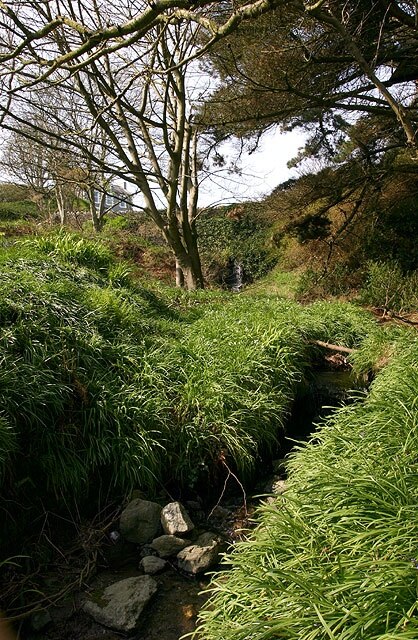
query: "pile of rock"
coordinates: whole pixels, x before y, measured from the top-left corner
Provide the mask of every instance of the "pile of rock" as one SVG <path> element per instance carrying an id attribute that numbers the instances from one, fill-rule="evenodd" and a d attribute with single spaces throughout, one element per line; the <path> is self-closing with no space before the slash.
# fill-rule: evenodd
<path id="1" fill-rule="evenodd" d="M 224 550 L 225 542 L 218 534 L 208 531 L 197 531 L 188 513 L 180 502 L 172 502 L 162 507 L 158 503 L 136 498 L 127 505 L 120 517 L 120 534 L 122 539 L 140 546 L 140 560 L 139 567 L 143 574 L 116 582 L 105 589 L 90 596 L 83 608 L 99 623 L 121 632 L 131 632 L 138 628 L 142 611 L 158 588 L 156 580 L 150 577 L 163 571 L 170 566 L 193 575 L 200 574 L 217 564 L 220 554 Z"/>
<path id="2" fill-rule="evenodd" d="M 199 535 L 194 535 L 195 527 L 188 513 L 182 504 L 178 502 L 172 502 L 162 507 L 156 503 L 137 498 L 131 501 L 122 513 L 120 520 L 120 531 L 123 538 L 130 542 L 142 545 L 140 567 L 147 573 L 155 573 L 163 568 L 164 564 L 156 561 L 176 558 L 175 562 L 179 569 L 194 575 L 205 571 L 217 563 L 223 547 L 223 541 L 217 534 L 210 532 L 203 532 Z M 150 560 L 153 556 L 157 560 Z"/>

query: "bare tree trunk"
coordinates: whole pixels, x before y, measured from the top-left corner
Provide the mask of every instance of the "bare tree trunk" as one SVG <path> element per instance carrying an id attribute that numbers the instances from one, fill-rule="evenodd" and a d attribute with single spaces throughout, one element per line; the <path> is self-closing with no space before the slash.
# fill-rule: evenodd
<path id="1" fill-rule="evenodd" d="M 57 205 L 58 212 L 60 220 L 60 226 L 64 226 L 68 223 L 67 208 L 67 204 L 65 195 L 63 185 L 57 183 L 55 187 L 55 194 Z"/>
<path id="2" fill-rule="evenodd" d="M 184 272 L 177 259 L 176 260 L 176 286 L 182 288 L 186 285 L 185 284 Z"/>
<path id="3" fill-rule="evenodd" d="M 94 186 L 90 186 L 88 190 L 88 198 L 91 217 L 92 222 L 94 230 L 98 233 L 102 230 L 104 225 L 105 211 L 105 193 L 100 194 L 99 206 L 97 208 L 95 201 L 94 194 L 95 196 L 95 190 Z"/>
<path id="4" fill-rule="evenodd" d="M 187 259 L 185 260 L 183 255 L 181 260 L 176 258 L 176 286 L 192 290 L 200 289 L 204 288 L 204 283 L 200 264 L 199 255 L 196 246 L 196 253 L 193 261 L 189 252 L 187 255 Z"/>

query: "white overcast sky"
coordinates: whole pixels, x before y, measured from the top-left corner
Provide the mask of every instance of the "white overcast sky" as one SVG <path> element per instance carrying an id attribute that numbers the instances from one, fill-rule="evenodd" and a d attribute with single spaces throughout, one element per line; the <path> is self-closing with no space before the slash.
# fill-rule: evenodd
<path id="1" fill-rule="evenodd" d="M 287 168 L 287 162 L 297 155 L 299 148 L 303 146 L 305 140 L 303 134 L 297 131 L 282 133 L 278 130 L 264 135 L 257 150 L 251 154 L 242 154 L 239 164 L 241 171 L 241 175 L 228 174 L 224 171 L 224 176 L 209 178 L 202 184 L 199 193 L 199 206 L 207 206 L 232 202 L 259 199 L 271 192 L 277 185 L 297 175 L 295 169 Z M 226 147 L 227 159 L 234 159 L 234 149 Z"/>

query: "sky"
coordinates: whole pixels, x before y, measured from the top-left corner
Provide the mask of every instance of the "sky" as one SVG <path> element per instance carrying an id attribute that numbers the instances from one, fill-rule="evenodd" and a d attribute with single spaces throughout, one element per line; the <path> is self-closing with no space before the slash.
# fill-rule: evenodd
<path id="1" fill-rule="evenodd" d="M 232 202 L 251 200 L 257 200 L 268 194 L 279 184 L 297 175 L 297 170 L 287 168 L 287 162 L 297 155 L 299 148 L 303 146 L 305 139 L 302 133 L 297 131 L 282 133 L 277 129 L 276 131 L 267 133 L 261 140 L 258 150 L 251 154 L 243 154 L 240 160 L 241 175 L 228 174 L 224 171 L 224 176 L 219 175 L 207 179 L 201 186 L 199 193 L 199 206 L 207 206 Z M 226 155 L 232 160 L 237 152 L 230 146 L 226 146 L 224 150 Z"/>
<path id="2" fill-rule="evenodd" d="M 304 135 L 298 131 L 282 133 L 277 129 L 264 134 L 256 151 L 252 153 L 242 153 L 239 160 L 240 173 L 230 173 L 224 169 L 204 180 L 199 189 L 199 207 L 207 207 L 251 200 L 257 200 L 269 194 L 276 186 L 290 178 L 297 176 L 297 170 L 287 168 L 287 162 L 296 156 L 305 141 Z M 238 154 L 237 145 L 229 143 L 218 149 L 226 157 L 227 165 L 236 160 Z M 134 203 L 138 206 L 142 206 L 142 198 L 138 195 L 134 195 Z M 5 173 L 0 172 L 0 181 L 10 179 Z M 123 181 L 117 178 L 116 183 L 123 185 Z M 127 188 L 132 194 L 132 187 L 128 184 Z"/>

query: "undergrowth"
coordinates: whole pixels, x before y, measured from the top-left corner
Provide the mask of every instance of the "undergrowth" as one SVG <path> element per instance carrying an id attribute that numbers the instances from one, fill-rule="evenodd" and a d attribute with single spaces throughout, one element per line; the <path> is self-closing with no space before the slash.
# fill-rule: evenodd
<path id="1" fill-rule="evenodd" d="M 339 410 L 321 426 L 313 441 L 293 452 L 288 463 L 288 490 L 271 504 L 263 504 L 257 515 L 258 527 L 248 540 L 240 543 L 225 561 L 230 566 L 228 572 L 213 577 L 210 602 L 200 616 L 201 626 L 195 636 L 207 640 L 264 640 L 271 638 L 314 640 L 403 640 L 416 638 L 418 634 L 417 602 L 418 532 L 416 509 L 418 498 L 418 465 L 416 453 L 418 446 L 418 341 L 413 331 L 389 331 L 384 340 L 375 340 L 375 355 L 382 353 L 382 344 L 386 343 L 386 366 L 376 378 L 367 397 L 362 401 Z M 370 340 L 358 353 L 357 365 L 361 370 L 367 360 L 362 352 L 370 348 Z"/>
<path id="2" fill-rule="evenodd" d="M 408 273 L 404 273 L 397 262 L 369 262 L 367 266 L 367 274 L 366 281 L 361 292 L 361 302 L 379 307 L 387 311 L 404 312 L 417 311 L 418 307 L 418 271 L 412 271 Z"/>
<path id="3" fill-rule="evenodd" d="M 213 482 L 230 466 L 244 478 L 249 477 L 261 455 L 278 445 L 297 386 L 308 373 L 318 349 L 312 342 L 319 339 L 357 347 L 377 327 L 366 313 L 350 305 L 323 303 L 304 308 L 292 302 L 265 297 L 238 296 L 200 292 L 188 294 L 146 288 L 133 281 L 125 264 L 116 262 L 98 243 L 61 233 L 10 247 L 2 259 L 0 275 L 0 446 L 0 475 L 3 479 L 3 492 L 13 503 L 29 505 L 28 516 L 40 506 L 58 505 L 61 500 L 92 503 L 94 496 L 128 492 L 138 486 L 151 497 L 169 481 L 191 487 L 200 481 Z M 5 530 L 13 521 L 14 515 L 5 504 Z"/>

